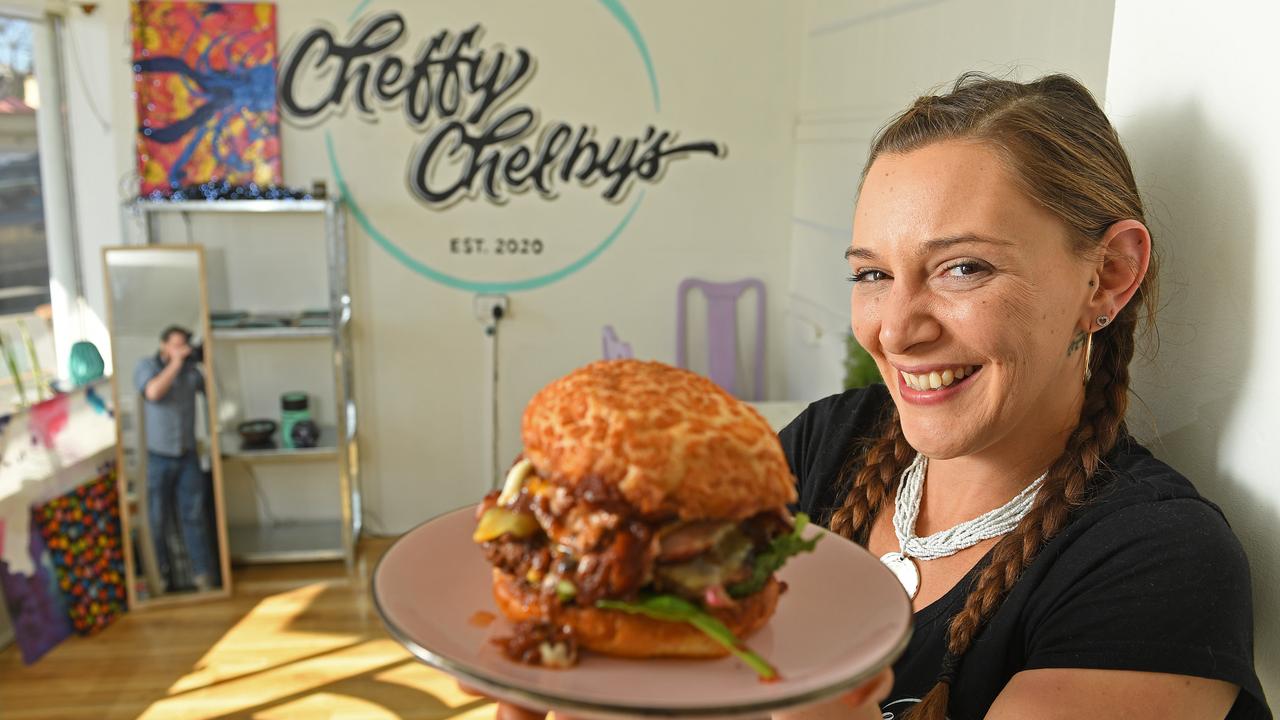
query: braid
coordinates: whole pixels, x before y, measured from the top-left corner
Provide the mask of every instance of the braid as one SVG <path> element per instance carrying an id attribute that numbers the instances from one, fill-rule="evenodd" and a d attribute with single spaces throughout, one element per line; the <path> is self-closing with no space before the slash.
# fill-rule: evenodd
<path id="1" fill-rule="evenodd" d="M 1031 564 L 1043 546 L 1064 528 L 1072 511 L 1086 503 L 1091 485 L 1096 479 L 1103 457 L 1111 451 L 1125 431 L 1124 416 L 1128 400 L 1129 364 L 1134 348 L 1133 336 L 1137 318 L 1133 308 L 1128 308 L 1113 326 L 1097 333 L 1100 352 L 1095 356 L 1095 369 L 1086 390 L 1080 423 L 1072 434 L 1063 453 L 1052 463 L 1033 507 L 1014 530 L 999 541 L 993 550 L 991 563 L 980 573 L 962 608 L 950 621 L 947 644 L 939 680 L 922 701 L 906 714 L 907 720 L 943 720 L 956 668 L 980 631 L 1026 568 Z"/>
<path id="2" fill-rule="evenodd" d="M 896 407 L 891 402 L 880 426 L 878 435 L 864 442 L 864 450 L 851 452 L 841 472 L 842 479 L 852 478 L 841 483 L 850 486 L 841 506 L 831 516 L 829 527 L 832 531 L 865 546 L 873 520 L 893 496 L 901 473 L 910 463 L 915 453 L 903 434 Z"/>

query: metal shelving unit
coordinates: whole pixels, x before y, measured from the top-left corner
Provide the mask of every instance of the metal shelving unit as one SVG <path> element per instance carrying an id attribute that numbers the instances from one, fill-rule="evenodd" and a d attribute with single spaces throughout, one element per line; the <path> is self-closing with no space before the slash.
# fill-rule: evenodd
<path id="1" fill-rule="evenodd" d="M 294 214 L 323 217 L 328 269 L 328 297 L 331 322 L 328 326 L 238 328 L 213 328 L 213 341 L 248 342 L 308 341 L 327 340 L 331 343 L 337 426 L 322 426 L 318 445 L 314 448 L 241 449 L 239 438 L 234 432 L 220 434 L 220 453 L 223 459 L 251 463 L 337 463 L 342 516 L 331 520 L 314 520 L 262 525 L 229 524 L 228 533 L 232 558 L 238 562 L 263 563 L 343 559 L 351 568 L 354 564 L 356 544 L 362 529 L 362 503 L 359 473 L 357 435 L 357 410 L 353 386 L 351 326 L 352 311 L 348 280 L 348 253 L 343 205 L 339 199 L 299 200 L 135 201 L 128 207 L 141 218 L 145 243 L 155 243 L 153 216 L 171 214 L 189 216 L 209 213 L 226 214 Z"/>

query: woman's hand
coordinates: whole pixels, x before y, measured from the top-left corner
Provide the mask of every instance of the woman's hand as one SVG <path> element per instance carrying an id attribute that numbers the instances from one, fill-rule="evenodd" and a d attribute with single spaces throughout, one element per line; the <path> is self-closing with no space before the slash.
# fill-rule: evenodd
<path id="1" fill-rule="evenodd" d="M 893 674 L 891 669 L 886 669 L 873 679 L 833 700 L 794 711 L 787 711 L 774 714 L 775 720 L 879 720 L 883 717 L 878 704 L 887 697 L 893 685 Z M 543 720 L 546 713 L 499 701 L 497 705 L 496 720 Z M 469 694 L 484 696 L 482 693 L 459 683 L 459 689 Z M 557 720 L 573 720 L 568 716 L 557 713 Z"/>
<path id="2" fill-rule="evenodd" d="M 503 702 L 498 702 L 494 720 L 542 720 L 546 717 L 547 713 L 532 710 L 519 706 Z M 565 717 L 557 714 L 558 720 L 565 720 Z"/>
<path id="3" fill-rule="evenodd" d="M 880 720 L 883 716 L 879 704 L 887 697 L 893 686 L 893 674 L 891 669 L 886 669 L 873 679 L 835 699 L 796 710 L 777 713 L 773 714 L 774 720 Z"/>
<path id="4" fill-rule="evenodd" d="M 548 713 L 533 710 L 501 701 L 497 701 L 496 720 L 543 720 Z M 459 681 L 458 686 L 461 691 L 465 693 L 482 697 L 489 697 L 482 692 L 463 684 Z M 560 720 L 564 720 L 564 715 L 559 715 Z"/>

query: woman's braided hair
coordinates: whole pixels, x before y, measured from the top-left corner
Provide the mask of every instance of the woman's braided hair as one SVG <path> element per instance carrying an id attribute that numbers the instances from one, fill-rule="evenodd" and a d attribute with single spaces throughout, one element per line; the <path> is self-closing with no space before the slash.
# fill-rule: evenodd
<path id="1" fill-rule="evenodd" d="M 1087 89 L 1068 75 L 1050 75 L 1028 83 L 1001 80 L 979 73 L 966 73 L 943 95 L 923 96 L 878 133 L 862 177 L 882 153 L 904 153 L 941 140 L 969 140 L 984 143 L 1000 154 L 1021 189 L 1064 222 L 1074 239 L 1074 250 L 1086 257 L 1098 257 L 1100 239 L 1111 224 L 1128 219 L 1145 222 L 1143 207 L 1128 159 L 1112 126 Z M 992 550 L 990 564 L 981 571 L 959 612 L 950 621 L 944 661 L 936 685 L 907 716 L 911 720 L 944 720 L 954 674 L 978 633 L 1043 546 L 1066 525 L 1070 512 L 1087 502 L 1102 461 L 1125 432 L 1125 416 L 1136 330 L 1140 316 L 1153 320 L 1156 270 L 1155 257 L 1136 295 L 1111 323 L 1093 334 L 1091 370 L 1080 418 L 1062 454 L 1052 463 L 1032 510 Z M 866 544 L 874 517 L 891 503 L 899 478 L 916 454 L 902 432 L 896 408 L 889 409 L 876 436 L 861 443 L 851 454 L 841 479 L 851 490 L 829 520 L 832 531 Z"/>

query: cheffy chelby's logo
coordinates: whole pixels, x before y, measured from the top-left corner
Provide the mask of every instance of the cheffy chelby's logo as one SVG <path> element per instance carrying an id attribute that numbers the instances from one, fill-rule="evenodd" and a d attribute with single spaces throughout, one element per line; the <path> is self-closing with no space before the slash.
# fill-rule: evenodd
<path id="1" fill-rule="evenodd" d="M 593 127 L 555 120 L 540 122 L 540 110 L 520 101 L 521 92 L 535 75 L 536 59 L 529 49 L 482 44 L 482 25 L 434 32 L 411 49 L 404 16 L 389 10 L 366 17 L 342 39 L 323 26 L 298 35 L 286 50 L 279 76 L 279 99 L 287 117 L 303 123 L 315 122 L 335 112 L 352 112 L 370 119 L 396 111 L 420 137 L 407 158 L 405 184 L 414 198 L 429 209 L 443 210 L 465 201 L 504 206 L 512 195 L 531 191 L 545 200 L 555 199 L 563 187 L 581 187 L 598 194 L 603 202 L 620 205 L 621 221 L 605 239 L 568 264 L 538 277 L 495 281 L 469 280 L 441 272 L 378 231 L 345 185 L 332 138 L 325 132 L 332 169 L 356 219 L 377 242 L 412 269 L 451 286 L 487 292 L 529 289 L 556 281 L 584 266 L 617 237 L 636 211 L 644 192 L 632 193 L 634 187 L 659 181 L 673 162 L 698 156 L 722 157 L 724 148 L 711 140 L 681 141 L 674 131 L 649 125 L 634 135 L 604 136 Z M 621 23 L 635 44 L 649 74 L 655 107 L 658 103 L 657 83 L 644 40 L 618 0 L 600 0 L 600 4 Z M 542 238 L 503 246 L 503 239 L 466 238 L 478 253 L 544 252 Z"/>
<path id="2" fill-rule="evenodd" d="M 399 106 L 406 122 L 425 134 L 409 166 L 408 186 L 427 206 L 444 206 L 463 197 L 480 195 L 499 204 L 512 192 L 532 188 L 545 197 L 554 197 L 557 183 L 601 184 L 604 199 L 619 200 L 632 180 L 652 181 L 672 159 L 697 153 L 720 154 L 715 142 L 676 143 L 673 132 L 649 126 L 640 137 L 614 137 L 607 141 L 596 140 L 594 128 L 556 121 L 537 127 L 538 111 L 514 100 L 533 74 L 536 61 L 527 49 L 486 49 L 478 46 L 482 30 L 478 24 L 459 32 L 443 31 L 431 36 L 409 60 L 392 52 L 405 41 L 406 23 L 399 13 L 389 12 L 373 17 L 346 42 L 339 41 L 325 28 L 312 29 L 297 42 L 282 66 L 280 98 L 285 111 L 304 120 L 350 104 L 361 113 L 375 115 L 377 106 Z M 327 74 L 325 81 L 305 83 L 320 90 L 303 98 L 303 80 Z"/>

